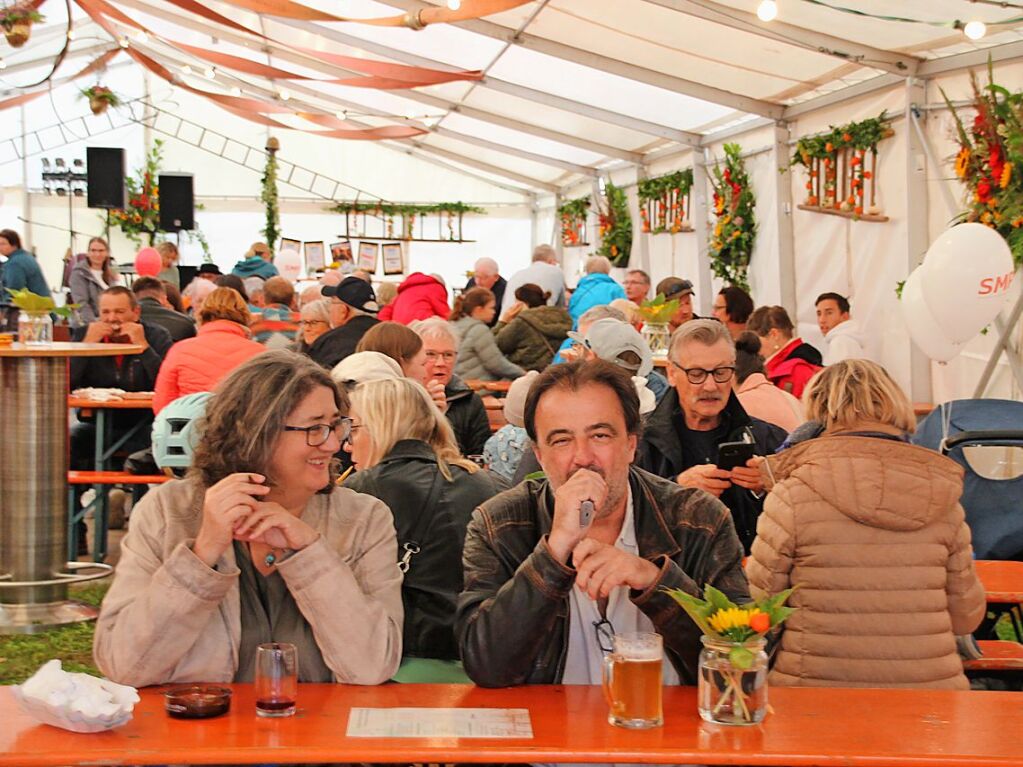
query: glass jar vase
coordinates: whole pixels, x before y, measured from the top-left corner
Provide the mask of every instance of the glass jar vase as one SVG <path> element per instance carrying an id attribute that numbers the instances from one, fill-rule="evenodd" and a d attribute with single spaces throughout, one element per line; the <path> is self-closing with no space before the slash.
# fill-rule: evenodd
<path id="1" fill-rule="evenodd" d="M 662 323 L 646 322 L 643 327 L 641 334 L 655 357 L 667 357 L 671 334 L 671 329 L 669 323 Z"/>
<path id="2" fill-rule="evenodd" d="M 18 334 L 20 343 L 30 346 L 50 346 L 53 341 L 53 322 L 49 312 L 31 312 L 21 311 L 18 317 Z"/>
<path id="3" fill-rule="evenodd" d="M 765 649 L 765 639 L 761 637 L 744 643 L 739 643 L 706 636 L 700 638 L 704 646 L 699 659 L 698 706 L 700 717 L 707 722 L 732 725 L 751 725 L 761 722 L 766 714 L 768 702 L 768 688 L 767 684 L 768 658 Z"/>

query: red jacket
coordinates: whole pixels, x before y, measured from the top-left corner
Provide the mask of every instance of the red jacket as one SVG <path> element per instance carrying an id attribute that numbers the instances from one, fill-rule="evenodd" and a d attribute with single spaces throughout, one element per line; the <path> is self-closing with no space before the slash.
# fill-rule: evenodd
<path id="1" fill-rule="evenodd" d="M 237 323 L 227 320 L 215 320 L 201 325 L 195 338 L 185 339 L 174 344 L 167 353 L 158 373 L 153 401 L 153 413 L 159 413 L 162 408 L 179 397 L 192 393 L 213 390 L 220 381 L 241 364 L 266 350 L 264 346 L 250 339 L 248 329 Z"/>
<path id="2" fill-rule="evenodd" d="M 803 341 L 797 336 L 765 362 L 765 371 L 768 378 L 778 387 L 801 399 L 804 388 L 811 378 L 821 369 L 821 365 L 814 364 L 800 357 L 791 356 L 796 349 L 804 345 Z"/>
<path id="3" fill-rule="evenodd" d="M 382 308 L 377 316 L 380 321 L 394 321 L 406 325 L 413 321 L 438 316 L 446 320 L 450 313 L 447 290 L 444 285 L 432 276 L 417 272 L 410 275 L 397 289 L 397 295 L 393 302 Z"/>

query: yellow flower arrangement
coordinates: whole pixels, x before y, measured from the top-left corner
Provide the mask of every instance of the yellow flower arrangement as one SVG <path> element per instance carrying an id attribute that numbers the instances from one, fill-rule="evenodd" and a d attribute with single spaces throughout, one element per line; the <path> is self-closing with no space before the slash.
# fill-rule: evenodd
<path id="1" fill-rule="evenodd" d="M 1008 186 L 1011 179 L 1013 167 L 1013 163 L 1009 162 L 1004 165 L 999 182 L 999 188 L 1004 189 Z"/>

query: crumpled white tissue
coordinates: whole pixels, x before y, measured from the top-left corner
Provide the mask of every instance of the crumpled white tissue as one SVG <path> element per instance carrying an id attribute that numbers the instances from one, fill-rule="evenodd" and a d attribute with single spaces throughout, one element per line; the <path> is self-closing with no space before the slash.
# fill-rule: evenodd
<path id="1" fill-rule="evenodd" d="M 41 666 L 33 676 L 20 685 L 12 688 L 13 693 L 24 711 L 43 723 L 80 733 L 100 732 L 122 725 L 131 719 L 134 706 L 140 699 L 136 689 L 82 673 L 64 672 L 60 659 L 54 659 Z"/>
<path id="2" fill-rule="evenodd" d="M 656 399 L 653 391 L 648 388 L 646 378 L 639 376 L 633 376 L 632 380 L 637 392 L 640 402 L 640 414 L 645 415 L 653 411 L 656 407 Z"/>

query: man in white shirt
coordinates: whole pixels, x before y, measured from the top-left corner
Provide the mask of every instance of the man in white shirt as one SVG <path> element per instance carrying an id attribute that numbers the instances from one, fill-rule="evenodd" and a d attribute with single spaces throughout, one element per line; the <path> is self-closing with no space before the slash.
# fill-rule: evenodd
<path id="1" fill-rule="evenodd" d="M 533 252 L 532 261 L 530 266 L 517 272 L 508 280 L 499 316 L 504 315 L 516 301 L 515 292 L 520 286 L 534 283 L 550 294 L 547 305 L 565 307 L 565 281 L 555 250 L 549 245 L 544 244 L 536 247 Z"/>
<path id="2" fill-rule="evenodd" d="M 850 315 L 850 305 L 848 299 L 833 291 L 819 295 L 815 303 L 817 320 L 819 328 L 826 339 L 827 345 L 823 361 L 824 365 L 830 365 L 848 359 L 870 359 L 866 349 L 866 343 L 859 325 Z"/>
<path id="3" fill-rule="evenodd" d="M 748 601 L 748 586 L 741 566 L 742 550 L 727 508 L 710 494 L 663 480 L 632 466 L 641 425 L 639 400 L 629 374 L 609 362 L 594 360 L 551 366 L 533 382 L 524 407 L 524 424 L 547 479 L 524 482 L 481 505 L 473 514 L 464 543 L 464 589 L 458 600 L 456 632 L 466 673 L 479 685 L 492 687 L 520 684 L 599 684 L 606 644 L 601 635 L 637 631 L 661 633 L 665 650 L 664 681 L 695 684 L 701 631 L 663 589 L 680 588 L 699 596 L 708 582 L 737 601 Z M 590 520 L 583 505 L 593 506 Z"/>

